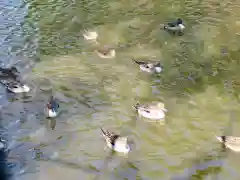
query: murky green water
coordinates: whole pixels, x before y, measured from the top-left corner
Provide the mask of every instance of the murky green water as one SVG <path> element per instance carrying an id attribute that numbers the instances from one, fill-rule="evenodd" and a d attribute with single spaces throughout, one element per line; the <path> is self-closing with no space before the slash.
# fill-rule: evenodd
<path id="1" fill-rule="evenodd" d="M 32 154 L 27 149 L 41 143 L 46 145 L 38 149 L 44 154 L 39 161 L 33 160 L 31 155 L 27 155 L 26 167 L 36 167 L 31 171 L 26 169 L 26 174 L 22 175 L 22 179 L 59 179 L 109 179 L 113 180 L 128 179 L 150 180 L 169 179 L 189 179 L 193 180 L 208 179 L 239 179 L 240 156 L 232 151 L 222 152 L 221 147 L 213 135 L 226 133 L 239 136 L 239 103 L 237 98 L 240 91 L 238 84 L 239 75 L 240 35 L 240 24 L 239 1 L 162 1 L 158 0 L 150 1 L 112 1 L 42 1 L 36 0 L 23 3 L 26 15 L 21 25 L 23 41 L 18 51 L 18 59 L 28 65 L 34 64 L 33 72 L 26 72 L 26 78 L 34 90 L 26 97 L 10 97 L 16 100 L 3 108 L 3 116 L 4 122 L 21 120 L 20 128 L 26 130 L 19 133 L 23 142 L 23 154 Z M 156 100 L 163 101 L 168 109 L 165 125 L 140 120 L 131 106 L 137 102 L 147 102 Z M 100 132 L 100 127 L 104 127 L 127 136 L 134 142 L 131 153 L 126 157 L 118 155 L 110 156 Z M 98 31 L 100 46 L 107 45 L 116 47 L 117 56 L 113 59 L 100 59 L 94 51 L 97 46 L 83 39 L 82 34 L 84 29 L 92 29 Z M 52 131 L 48 125 L 48 121 L 44 118 L 43 107 L 52 93 L 60 100 L 62 113 L 57 119 L 56 129 Z M 141 72 L 136 65 L 132 62 L 132 58 L 151 58 L 161 61 L 165 69 L 164 73 L 160 76 L 152 76 Z M 160 24 L 179 17 L 184 20 L 187 28 L 184 36 L 174 37 L 159 29 Z"/>

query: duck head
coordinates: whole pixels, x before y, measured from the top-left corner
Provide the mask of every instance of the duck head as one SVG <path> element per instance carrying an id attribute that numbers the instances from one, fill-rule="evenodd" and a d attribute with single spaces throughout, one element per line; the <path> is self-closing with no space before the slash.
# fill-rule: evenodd
<path id="1" fill-rule="evenodd" d="M 59 105 L 53 97 L 54 96 L 51 96 L 49 102 L 47 103 L 47 107 L 48 111 L 53 112 L 51 113 L 56 113 L 58 111 Z"/>
<path id="2" fill-rule="evenodd" d="M 157 105 L 157 107 L 166 112 L 168 111 L 165 109 L 165 105 L 163 103 L 159 102 Z"/>
<path id="3" fill-rule="evenodd" d="M 183 22 L 182 19 L 178 18 L 176 22 L 178 26 L 179 25 L 184 23 Z"/>
<path id="4" fill-rule="evenodd" d="M 17 68 L 13 66 L 13 67 L 10 68 L 9 72 L 16 75 L 21 73 L 17 70 Z"/>

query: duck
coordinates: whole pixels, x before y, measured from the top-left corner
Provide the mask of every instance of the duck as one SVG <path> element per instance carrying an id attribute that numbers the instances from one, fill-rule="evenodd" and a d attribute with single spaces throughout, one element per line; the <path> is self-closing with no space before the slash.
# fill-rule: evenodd
<path id="1" fill-rule="evenodd" d="M 96 31 L 92 31 L 84 30 L 83 37 L 87 40 L 97 40 L 98 36 L 98 33 Z"/>
<path id="2" fill-rule="evenodd" d="M 47 117 L 52 118 L 56 117 L 58 115 L 59 111 L 59 106 L 60 108 L 59 104 L 53 96 L 51 96 L 47 104 L 46 105 L 45 114 L 46 112 Z"/>
<path id="3" fill-rule="evenodd" d="M 16 94 L 19 93 L 26 93 L 30 91 L 30 87 L 28 85 L 24 84 L 18 80 L 14 78 L 10 77 L 12 78 L 8 78 L 0 79 L 0 83 L 4 86 L 5 86 L 7 90 Z"/>
<path id="4" fill-rule="evenodd" d="M 1 68 L 0 66 L 0 77 L 11 77 L 16 79 L 19 75 L 20 73 L 14 65 L 13 67 L 9 68 Z"/>
<path id="5" fill-rule="evenodd" d="M 133 106 L 137 111 L 139 115 L 149 119 L 162 120 L 165 118 L 165 114 L 167 111 L 165 108 L 163 103 L 159 102 L 155 102 L 153 103 L 143 104 L 137 103 L 137 104 Z"/>
<path id="6" fill-rule="evenodd" d="M 108 147 L 113 150 L 117 152 L 123 153 L 125 154 L 129 153 L 130 149 L 130 145 L 129 147 L 127 137 L 120 136 L 119 134 L 114 133 L 107 130 L 105 130 L 102 128 L 101 127 L 102 134 L 105 139 L 106 142 Z"/>
<path id="7" fill-rule="evenodd" d="M 236 152 L 240 152 L 240 137 L 232 136 L 216 136 L 216 138 L 228 148 Z"/>
<path id="8" fill-rule="evenodd" d="M 107 59 L 111 58 L 114 58 L 116 56 L 116 52 L 115 49 L 107 46 L 104 46 L 96 49 L 96 53 L 97 53 L 99 57 L 104 58 L 109 58 Z"/>
<path id="9" fill-rule="evenodd" d="M 170 32 L 175 33 L 179 33 L 179 34 L 183 33 L 183 32 L 185 28 L 185 25 L 184 27 L 182 19 L 178 18 L 178 19 L 172 22 L 166 23 L 168 24 L 163 25 L 163 29 L 164 29 Z"/>
<path id="10" fill-rule="evenodd" d="M 145 72 L 152 73 L 161 73 L 163 71 L 163 67 L 160 62 L 146 62 L 140 61 L 133 59 L 134 62 L 139 65 L 140 69 Z"/>

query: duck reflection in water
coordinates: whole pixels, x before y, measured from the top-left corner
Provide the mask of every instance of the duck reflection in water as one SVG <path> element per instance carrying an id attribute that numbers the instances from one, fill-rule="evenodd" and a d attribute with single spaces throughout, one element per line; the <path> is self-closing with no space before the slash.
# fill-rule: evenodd
<path id="1" fill-rule="evenodd" d="M 5 142 L 1 137 L 0 142 L 0 174 L 1 180 L 6 180 L 10 179 L 7 170 L 8 172 L 8 167 L 6 161 L 7 163 L 7 154 L 6 149 Z"/>

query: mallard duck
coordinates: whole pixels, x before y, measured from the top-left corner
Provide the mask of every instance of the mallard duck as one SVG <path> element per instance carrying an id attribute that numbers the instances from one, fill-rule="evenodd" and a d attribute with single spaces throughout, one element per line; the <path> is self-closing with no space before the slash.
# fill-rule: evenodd
<path id="1" fill-rule="evenodd" d="M 240 137 L 230 136 L 216 136 L 216 138 L 228 148 L 234 151 L 239 152 L 240 152 Z"/>
<path id="2" fill-rule="evenodd" d="M 137 103 L 137 104 L 133 106 L 137 111 L 139 115 L 149 119 L 155 119 L 157 120 L 164 119 L 165 115 L 166 114 L 164 113 L 168 111 L 164 108 L 164 104 L 160 102 L 156 102 L 158 103 L 142 104 Z"/>
<path id="3" fill-rule="evenodd" d="M 85 30 L 83 34 L 84 38 L 87 40 L 96 40 L 98 37 L 98 33 L 94 31 L 89 31 Z"/>
<path id="4" fill-rule="evenodd" d="M 14 67 L 8 68 L 0 68 L 0 77 L 11 77 L 16 79 L 17 77 L 20 73 L 17 69 L 17 68 L 13 66 Z"/>
<path id="5" fill-rule="evenodd" d="M 119 135 L 112 132 L 110 132 L 101 128 L 101 129 L 103 136 L 104 137 L 108 147 L 113 150 L 117 152 L 124 153 L 128 153 L 130 151 L 130 147 L 127 142 L 127 137 L 123 137 Z"/>
<path id="6" fill-rule="evenodd" d="M 30 88 L 25 84 L 24 84 L 17 80 L 13 78 L 8 78 L 4 79 L 0 79 L 0 83 L 6 87 L 7 89 L 8 90 L 14 93 L 25 93 L 30 91 Z"/>
<path id="7" fill-rule="evenodd" d="M 96 53 L 97 53 L 99 57 L 104 58 L 114 58 L 116 55 L 115 49 L 110 47 L 105 46 L 100 48 L 99 47 L 96 51 Z"/>
<path id="8" fill-rule="evenodd" d="M 164 25 L 163 24 L 163 29 L 164 29 L 170 32 L 175 33 L 182 33 L 185 28 L 185 25 L 184 27 L 182 19 L 178 18 L 180 19 L 175 20 L 177 21 L 170 22 Z"/>
<path id="9" fill-rule="evenodd" d="M 57 116 L 59 111 L 59 105 L 55 98 L 52 96 L 51 96 L 46 106 L 46 110 L 45 111 L 47 112 L 45 112 L 47 116 L 48 117 L 52 118 Z"/>
<path id="10" fill-rule="evenodd" d="M 133 59 L 136 64 L 138 64 L 141 70 L 149 73 L 159 73 L 163 71 L 163 67 L 160 62 L 149 62 L 151 61 L 147 62 L 139 61 Z"/>

